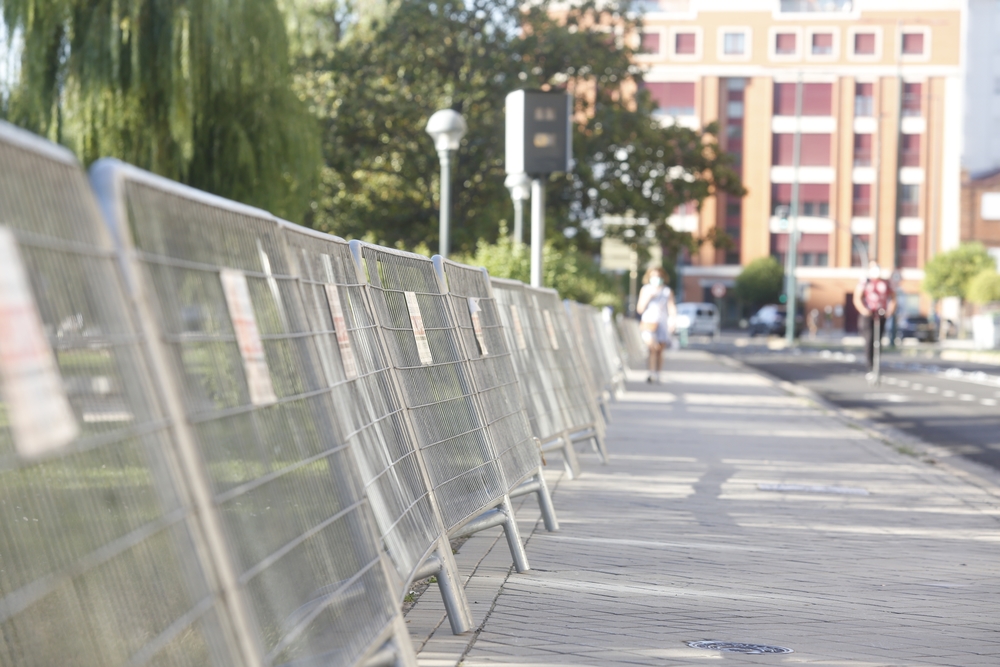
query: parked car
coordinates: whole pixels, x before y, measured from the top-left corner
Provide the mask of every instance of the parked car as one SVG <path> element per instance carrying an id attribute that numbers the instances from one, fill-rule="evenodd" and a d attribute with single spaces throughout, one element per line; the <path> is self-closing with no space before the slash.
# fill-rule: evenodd
<path id="1" fill-rule="evenodd" d="M 934 325 L 927 317 L 917 314 L 900 315 L 897 319 L 897 335 L 898 339 L 914 338 L 921 342 L 936 342 L 938 334 Z"/>
<path id="2" fill-rule="evenodd" d="M 751 337 L 758 335 L 767 336 L 771 335 L 784 336 L 786 332 L 786 310 L 785 306 L 774 304 L 762 306 L 749 320 L 748 332 Z M 801 313 L 801 309 L 797 309 L 794 333 L 796 337 L 801 335 L 804 325 L 804 318 Z"/>
<path id="3" fill-rule="evenodd" d="M 714 304 L 685 302 L 677 304 L 678 322 L 680 328 L 686 328 L 688 335 L 706 335 L 714 338 L 719 335 L 721 323 L 719 311 Z M 687 327 L 683 326 L 686 321 Z"/>

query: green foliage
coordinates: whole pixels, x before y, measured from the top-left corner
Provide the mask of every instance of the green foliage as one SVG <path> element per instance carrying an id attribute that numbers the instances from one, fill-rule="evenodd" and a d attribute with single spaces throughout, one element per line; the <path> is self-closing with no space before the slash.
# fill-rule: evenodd
<path id="1" fill-rule="evenodd" d="M 544 284 L 557 290 L 561 297 L 598 306 L 611 306 L 620 310 L 622 303 L 622 297 L 617 290 L 613 279 L 601 272 L 598 265 L 586 254 L 573 245 L 565 246 L 551 240 L 545 244 L 543 257 L 544 267 L 543 276 Z M 526 283 L 530 283 L 530 258 L 528 246 L 515 243 L 504 233 L 495 244 L 480 240 L 474 253 L 454 255 L 453 259 L 466 264 L 485 267 L 491 276 L 519 280 Z"/>
<path id="2" fill-rule="evenodd" d="M 299 221 L 308 207 L 319 163 L 317 122 L 292 91 L 285 21 L 273 0 L 4 0 L 2 12 L 8 31 L 23 33 L 20 78 L 0 111 L 8 120 L 71 147 L 85 164 L 104 156 L 112 156 L 210 192 L 269 209 L 279 215 Z"/>
<path id="3" fill-rule="evenodd" d="M 958 297 L 964 301 L 969 297 L 969 286 L 973 278 L 987 269 L 995 269 L 995 263 L 981 243 L 964 243 L 953 250 L 937 254 L 925 265 L 925 278 L 923 282 L 923 290 L 934 298 Z"/>
<path id="4" fill-rule="evenodd" d="M 763 257 L 750 262 L 742 271 L 736 279 L 736 294 L 741 301 L 755 308 L 770 303 L 776 303 L 784 290 L 784 274 L 783 267 L 772 257 Z"/>
<path id="5" fill-rule="evenodd" d="M 969 281 L 967 292 L 967 299 L 972 303 L 979 305 L 983 305 L 1000 302 L 1000 274 L 995 267 L 982 270 Z"/>
<path id="6" fill-rule="evenodd" d="M 397 0 L 392 12 L 376 21 L 360 21 L 352 30 L 362 37 L 348 37 L 326 52 L 304 53 L 297 63 L 297 85 L 324 124 L 324 162 L 319 194 L 310 222 L 316 228 L 355 238 L 374 230 L 379 238 L 408 245 L 437 238 L 438 158 L 424 128 L 430 113 L 451 106 L 465 116 L 469 129 L 455 162 L 453 246 L 471 253 L 479 239 L 495 240 L 502 221 L 510 220 L 511 203 L 504 185 L 504 96 L 519 88 L 564 88 L 574 92 L 579 123 L 573 140 L 577 166 L 574 174 L 553 177 L 548 185 L 548 234 L 555 239 L 566 226 L 580 226 L 605 214 L 630 215 L 651 220 L 659 242 L 672 254 L 703 241 L 666 225 L 666 219 L 680 203 L 700 201 L 716 190 L 743 194 L 730 158 L 720 151 L 712 126 L 704 133 L 678 127 L 664 128 L 654 117 L 649 95 L 631 95 L 640 79 L 629 46 L 602 29 L 617 23 L 627 34 L 638 25 L 623 2 L 563 3 L 559 13 L 551 12 L 551 2 L 525 3 L 520 0 L 458 0 L 430 3 L 425 0 Z M 597 245 L 583 234 L 579 238 L 582 250 L 593 250 Z"/>

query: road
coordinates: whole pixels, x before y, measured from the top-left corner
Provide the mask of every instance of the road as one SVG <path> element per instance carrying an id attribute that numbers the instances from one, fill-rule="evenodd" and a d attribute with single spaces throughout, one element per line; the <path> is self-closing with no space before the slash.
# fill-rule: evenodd
<path id="1" fill-rule="evenodd" d="M 892 426 L 930 443 L 944 447 L 968 459 L 1000 471 L 1000 367 L 929 361 L 912 361 L 896 356 L 888 357 L 883 367 L 883 381 L 880 387 L 870 387 L 864 379 L 864 360 L 860 354 L 826 351 L 771 351 L 761 347 L 740 348 L 724 343 L 711 346 L 714 351 L 727 354 L 776 377 L 808 388 L 838 406 L 860 412 L 869 418 Z"/>

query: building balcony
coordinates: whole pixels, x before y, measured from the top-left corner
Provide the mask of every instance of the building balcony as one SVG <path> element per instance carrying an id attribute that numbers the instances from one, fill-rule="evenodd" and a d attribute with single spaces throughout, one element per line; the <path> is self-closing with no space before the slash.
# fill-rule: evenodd
<path id="1" fill-rule="evenodd" d="M 834 167 L 828 166 L 806 166 L 798 168 L 798 182 L 802 184 L 832 184 L 835 180 L 835 171 Z M 771 166 L 771 183 L 794 183 L 796 180 L 796 171 L 794 167 L 790 166 Z"/>
<path id="2" fill-rule="evenodd" d="M 836 118 L 832 116 L 802 116 L 797 120 L 795 116 L 776 115 L 772 117 L 772 133 L 779 134 L 792 134 L 799 132 L 806 134 L 832 134 L 836 131 L 837 125 Z"/>
<path id="3" fill-rule="evenodd" d="M 847 13 L 853 10 L 853 0 L 781 0 L 780 9 L 781 13 Z"/>

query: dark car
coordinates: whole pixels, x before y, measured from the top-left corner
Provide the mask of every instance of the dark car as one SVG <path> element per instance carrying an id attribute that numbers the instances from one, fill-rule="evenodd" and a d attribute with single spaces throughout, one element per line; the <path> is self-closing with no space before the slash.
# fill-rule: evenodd
<path id="1" fill-rule="evenodd" d="M 773 304 L 763 306 L 749 320 L 748 332 L 751 337 L 758 335 L 767 336 L 771 335 L 784 336 L 786 332 L 786 310 L 785 306 Z M 801 313 L 801 309 L 797 309 L 795 327 L 795 337 L 801 335 L 804 325 L 804 318 Z"/>
<path id="2" fill-rule="evenodd" d="M 897 318 L 897 335 L 898 339 L 914 338 L 921 342 L 935 342 L 937 339 L 937 332 L 935 326 L 924 315 L 904 315 Z"/>

